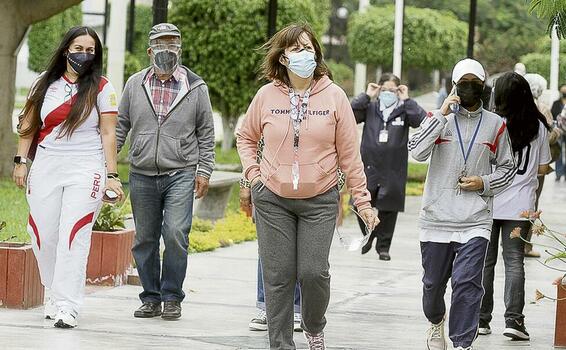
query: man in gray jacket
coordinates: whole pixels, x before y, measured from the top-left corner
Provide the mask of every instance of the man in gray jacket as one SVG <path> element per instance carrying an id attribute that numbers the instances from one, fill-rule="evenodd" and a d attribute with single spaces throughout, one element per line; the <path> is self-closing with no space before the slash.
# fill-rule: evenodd
<path id="1" fill-rule="evenodd" d="M 425 315 L 431 324 L 427 337 L 427 350 L 447 350 L 444 334 L 444 323 L 446 311 L 444 296 L 448 280 L 452 281 L 452 294 L 449 318 L 449 336 L 456 349 L 472 349 L 472 344 L 477 334 L 481 301 L 484 293 L 482 285 L 483 270 L 492 224 L 492 210 L 493 196 L 508 187 L 512 182 L 517 171 L 504 119 L 482 108 L 481 98 L 485 79 L 485 71 L 480 63 L 471 59 L 464 59 L 455 65 L 452 76 L 456 88 L 445 100 L 440 110 L 430 112 L 421 125 L 421 130 L 413 136 L 408 145 L 413 157 L 421 162 L 430 158 L 419 223 L 423 271 L 423 307 Z"/>
<path id="2" fill-rule="evenodd" d="M 175 25 L 163 23 L 153 27 L 150 32 L 148 54 L 153 65 L 133 75 L 126 83 L 119 109 L 119 122 L 116 134 L 119 153 L 130 130 L 130 192 L 136 231 L 136 237 L 132 250 L 143 289 L 140 295 L 142 306 L 134 312 L 134 317 L 147 318 L 161 315 L 162 319 L 178 319 L 181 315 L 181 303 L 185 296 L 182 287 L 187 268 L 188 237 L 192 222 L 193 197 L 200 198 L 207 194 L 208 182 L 214 167 L 214 130 L 211 106 L 206 85 L 202 79 L 187 68 L 179 64 L 181 49 L 181 34 Z M 162 268 L 160 264 L 160 240 L 162 236 L 165 246 Z"/>

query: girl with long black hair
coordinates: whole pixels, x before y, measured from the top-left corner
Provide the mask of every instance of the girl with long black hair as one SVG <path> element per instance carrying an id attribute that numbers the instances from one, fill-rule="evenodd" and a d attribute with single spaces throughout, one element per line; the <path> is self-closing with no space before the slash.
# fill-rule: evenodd
<path id="1" fill-rule="evenodd" d="M 28 229 L 40 272 L 42 283 L 50 292 L 50 298 L 45 306 L 45 317 L 55 320 L 55 327 L 72 328 L 78 324 L 76 320 L 83 300 L 87 260 L 92 229 L 104 195 L 121 200 L 123 193 L 116 169 L 116 145 L 115 128 L 117 120 L 117 103 L 114 89 L 108 80 L 102 76 L 102 45 L 95 31 L 88 27 L 73 27 L 67 32 L 53 56 L 45 72 L 41 74 L 32 87 L 24 108 L 18 128 L 19 134 L 18 150 L 14 160 L 13 180 L 20 187 L 27 187 L 26 194 L 30 210 Z M 26 164 L 28 158 L 34 160 L 29 172 Z"/>
<path id="2" fill-rule="evenodd" d="M 536 192 L 538 185 L 537 174 L 546 174 L 551 159 L 548 136 L 551 129 L 545 117 L 538 109 L 533 98 L 528 82 L 519 74 L 510 72 L 503 75 L 496 81 L 494 97 L 496 112 L 506 119 L 507 126 L 518 169 L 512 185 L 494 197 L 493 215 L 494 219 L 484 272 L 483 285 L 486 291 L 482 301 L 479 329 L 479 334 L 485 335 L 491 333 L 490 323 L 492 318 L 493 304 L 493 290 L 494 270 L 497 259 L 500 236 L 505 267 L 505 290 L 504 301 L 506 306 L 504 335 L 517 340 L 529 340 L 529 335 L 525 327 L 523 310 L 525 301 L 524 285 L 525 281 L 524 262 L 524 242 L 519 239 L 511 239 L 511 232 L 519 227 L 524 238 L 528 234 L 531 224 L 527 219 L 520 216 L 522 212 L 535 210 Z"/>

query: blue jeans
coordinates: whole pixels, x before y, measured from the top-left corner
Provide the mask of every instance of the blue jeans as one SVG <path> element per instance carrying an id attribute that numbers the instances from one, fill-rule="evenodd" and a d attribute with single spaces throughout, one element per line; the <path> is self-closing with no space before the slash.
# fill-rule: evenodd
<path id="1" fill-rule="evenodd" d="M 258 267 L 257 272 L 258 270 L 257 283 L 257 299 L 256 304 L 257 308 L 265 311 L 265 297 L 263 281 L 263 272 L 261 262 L 258 258 Z M 301 313 L 301 308 L 300 303 L 301 305 L 300 288 L 298 281 L 295 286 L 294 297 L 294 313 Z"/>
<path id="2" fill-rule="evenodd" d="M 147 176 L 134 173 L 130 173 L 130 189 L 132 206 L 136 230 L 136 235 L 132 251 L 136 264 L 142 286 L 144 290 L 139 296 L 142 302 L 181 301 L 186 297 L 182 287 L 187 268 L 188 244 L 188 237 L 192 222 L 192 215 L 195 180 L 195 168 L 191 168 L 169 175 Z M 165 246 L 162 265 L 160 267 L 160 240 L 162 236 Z"/>

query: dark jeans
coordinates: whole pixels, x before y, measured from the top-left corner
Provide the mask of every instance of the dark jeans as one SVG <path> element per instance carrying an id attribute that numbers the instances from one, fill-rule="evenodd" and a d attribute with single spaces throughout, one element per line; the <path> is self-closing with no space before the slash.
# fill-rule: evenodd
<path id="1" fill-rule="evenodd" d="M 398 212 L 394 211 L 383 211 L 379 210 L 378 213 L 378 217 L 380 222 L 374 229 L 371 233 L 370 242 L 377 238 L 376 248 L 377 252 L 389 252 L 397 220 Z M 356 216 L 358 221 L 359 226 L 365 236 L 366 233 L 365 224 L 362 219 Z"/>
<path id="2" fill-rule="evenodd" d="M 150 176 L 130 173 L 130 189 L 132 206 L 136 230 L 136 235 L 132 251 L 137 267 L 141 283 L 144 289 L 140 296 L 141 302 L 182 301 L 185 296 L 182 287 L 187 268 L 188 238 L 192 222 L 192 215 L 195 180 L 195 168 L 190 168 L 170 175 Z M 163 236 L 165 247 L 162 266 L 160 266 L 160 240 Z"/>
<path id="3" fill-rule="evenodd" d="M 510 239 L 510 233 L 516 227 L 520 227 L 522 236 L 526 237 L 531 225 L 529 221 L 498 220 L 494 220 L 491 236 L 484 272 L 484 278 L 483 283 L 485 290 L 485 294 L 482 301 L 480 319 L 489 323 L 492 319 L 492 313 L 494 305 L 494 290 L 493 286 L 494 280 L 494 271 L 497 260 L 499 248 L 499 237 L 501 237 L 501 244 L 503 248 L 503 257 L 505 268 L 505 277 L 504 300 L 506 308 L 504 316 L 506 320 L 515 320 L 522 321 L 524 318 L 523 311 L 525 303 L 525 292 L 524 288 L 525 282 L 524 259 L 524 242 L 518 238 Z"/>
<path id="4" fill-rule="evenodd" d="M 476 336 L 479 321 L 480 305 L 484 292 L 482 285 L 482 280 L 485 258 L 489 240 L 479 237 L 472 239 L 464 244 L 454 242 L 448 243 L 421 242 L 422 265 L 424 269 L 423 284 L 423 309 L 426 317 L 432 324 L 438 324 L 444 319 L 446 312 L 444 297 L 448 281 L 451 278 L 452 294 L 449 321 L 449 336 L 455 348 L 459 346 L 465 348 L 471 346 Z"/>
<path id="5" fill-rule="evenodd" d="M 557 179 L 560 179 L 561 177 L 566 175 L 566 165 L 564 160 L 566 157 L 565 158 L 565 153 L 566 137 L 562 135 L 559 139 L 560 148 L 561 150 L 559 158 L 556 160 L 555 167 L 555 174 Z"/>
<path id="6" fill-rule="evenodd" d="M 263 271 L 260 258 L 258 261 L 258 267 L 257 272 L 258 270 L 257 281 L 257 299 L 256 304 L 257 308 L 265 311 L 265 295 L 263 281 Z M 294 313 L 301 313 L 300 307 L 301 307 L 300 287 L 298 281 L 295 286 L 294 299 Z"/>

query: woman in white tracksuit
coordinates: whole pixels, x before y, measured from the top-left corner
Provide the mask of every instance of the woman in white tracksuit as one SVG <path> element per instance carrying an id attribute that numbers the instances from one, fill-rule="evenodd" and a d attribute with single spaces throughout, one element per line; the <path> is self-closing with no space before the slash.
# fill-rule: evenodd
<path id="1" fill-rule="evenodd" d="M 55 321 L 55 327 L 72 328 L 77 325 L 76 319 L 83 300 L 87 259 L 90 247 L 91 232 L 104 195 L 121 198 L 123 194 L 116 170 L 116 145 L 115 130 L 117 111 L 116 95 L 110 82 L 102 76 L 102 45 L 95 31 L 88 27 L 74 27 L 67 32 L 51 60 L 45 72 L 41 74 L 32 87 L 20 119 L 18 150 L 14 160 L 13 180 L 20 187 L 27 186 L 26 195 L 30 210 L 28 229 L 40 272 L 42 283 L 50 292 L 51 297 L 45 305 L 45 317 Z M 27 158 L 35 160 L 28 173 Z"/>

